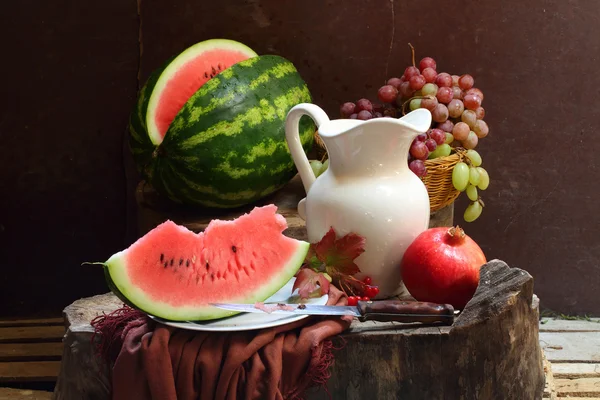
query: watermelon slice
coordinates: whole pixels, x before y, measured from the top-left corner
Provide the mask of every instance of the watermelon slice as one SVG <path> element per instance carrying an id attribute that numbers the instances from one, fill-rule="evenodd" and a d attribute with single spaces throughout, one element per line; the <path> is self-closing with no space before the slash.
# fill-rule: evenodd
<path id="1" fill-rule="evenodd" d="M 161 73 L 153 89 L 148 105 L 146 117 L 146 123 L 149 137 L 153 144 L 160 145 L 172 121 L 183 106 L 194 93 L 209 80 L 222 71 L 239 62 L 257 56 L 255 52 L 245 45 L 236 41 L 227 39 L 211 39 L 196 44 L 188 48 L 172 60 Z"/>
<path id="2" fill-rule="evenodd" d="M 106 279 L 111 290 L 126 303 L 151 315 L 173 321 L 187 321 L 215 319 L 232 315 L 237 313 L 208 306 L 212 302 L 253 303 L 266 300 L 287 283 L 301 267 L 309 248 L 309 243 L 287 237 L 282 232 L 288 227 L 285 218 L 277 213 L 275 204 L 256 208 L 232 221 L 213 220 L 203 232 L 197 234 L 171 221 L 164 222 L 139 239 L 128 248 L 113 255 L 104 263 Z"/>

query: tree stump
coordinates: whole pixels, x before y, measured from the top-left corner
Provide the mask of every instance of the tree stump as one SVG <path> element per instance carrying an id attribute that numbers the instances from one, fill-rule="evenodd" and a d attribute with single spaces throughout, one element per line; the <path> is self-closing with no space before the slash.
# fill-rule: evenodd
<path id="1" fill-rule="evenodd" d="M 352 331 L 342 336 L 347 345 L 337 353 L 328 387 L 334 398 L 355 399 L 425 399 L 429 400 L 458 399 L 542 399 L 545 381 L 541 349 L 539 343 L 539 300 L 533 293 L 533 277 L 519 268 L 510 268 L 501 260 L 493 260 L 482 267 L 479 286 L 473 298 L 450 327 L 421 327 L 404 324 L 353 324 Z M 312 399 L 326 399 L 322 394 Z"/>
<path id="2" fill-rule="evenodd" d="M 296 175 L 285 187 L 257 203 L 234 209 L 206 209 L 175 204 L 161 196 L 150 186 L 143 181 L 138 184 L 136 191 L 137 213 L 137 230 L 138 236 L 142 236 L 154 227 L 168 219 L 186 227 L 191 230 L 197 232 L 203 231 L 211 220 L 215 218 L 229 220 L 236 218 L 249 211 L 256 206 L 271 204 L 277 205 L 279 213 L 285 217 L 289 227 L 283 234 L 301 240 L 307 240 L 305 221 L 300 218 L 297 212 L 297 206 L 299 201 L 306 196 L 300 177 Z M 431 214 L 429 227 L 452 226 L 454 214 L 454 203 Z"/>
<path id="3" fill-rule="evenodd" d="M 426 400 L 471 399 L 541 399 L 544 389 L 544 372 L 538 335 L 539 329 L 538 299 L 533 292 L 533 278 L 526 272 L 517 268 L 509 268 L 503 261 L 493 260 L 482 267 L 480 284 L 473 298 L 451 326 L 442 326 L 400 323 L 354 322 L 350 329 L 335 339 L 335 360 L 327 388 L 333 399 L 404 399 Z M 89 323 L 94 316 L 117 309 L 121 304 L 112 293 L 79 300 L 64 309 L 68 329 L 65 339 L 63 360 L 54 398 L 60 400 L 83 398 L 88 399 L 110 399 L 109 369 L 94 356 L 91 341 L 92 329 Z M 327 394 L 321 389 L 308 392 L 308 399 L 329 399 Z"/>

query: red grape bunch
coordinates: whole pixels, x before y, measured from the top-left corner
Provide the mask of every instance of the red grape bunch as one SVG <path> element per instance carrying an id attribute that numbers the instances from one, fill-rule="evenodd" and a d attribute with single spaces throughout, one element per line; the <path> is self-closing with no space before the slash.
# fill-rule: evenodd
<path id="1" fill-rule="evenodd" d="M 396 118 L 418 108 L 425 108 L 432 113 L 432 125 L 427 132 L 416 137 L 410 147 L 408 162 L 409 168 L 420 178 L 427 176 L 426 160 L 449 156 L 458 150 L 463 153 L 468 150 L 468 156 L 466 160 L 474 178 L 468 184 L 464 184 L 464 174 L 461 163 L 458 182 L 453 181 L 455 188 L 461 191 L 467 191 L 468 197 L 472 202 L 468 208 L 469 212 L 465 219 L 470 222 L 480 217 L 482 203 L 476 189 L 485 190 L 490 182 L 487 173 L 481 166 L 481 156 L 474 149 L 478 146 L 479 140 L 486 137 L 490 131 L 484 119 L 486 110 L 481 106 L 485 96 L 482 91 L 476 87 L 474 78 L 469 74 L 455 75 L 445 72 L 438 72 L 436 61 L 430 57 L 424 57 L 416 66 L 413 48 L 413 61 L 400 77 L 391 77 L 377 92 L 378 104 L 363 97 L 355 102 L 344 103 L 340 109 L 341 117 L 364 120 L 387 117 Z M 477 170 L 485 177 L 480 185 L 476 177 Z"/>

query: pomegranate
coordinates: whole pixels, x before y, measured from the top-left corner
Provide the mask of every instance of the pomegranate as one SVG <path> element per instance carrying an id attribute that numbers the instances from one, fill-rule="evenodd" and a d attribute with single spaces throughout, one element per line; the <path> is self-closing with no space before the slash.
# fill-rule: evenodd
<path id="1" fill-rule="evenodd" d="M 456 309 L 462 309 L 474 295 L 479 282 L 479 274 L 481 266 L 487 262 L 485 255 L 477 243 L 468 236 L 461 227 L 449 227 L 430 228 L 423 232 L 409 245 L 402 259 L 400 267 L 403 281 L 411 295 L 418 301 L 425 301 L 452 305 Z"/>

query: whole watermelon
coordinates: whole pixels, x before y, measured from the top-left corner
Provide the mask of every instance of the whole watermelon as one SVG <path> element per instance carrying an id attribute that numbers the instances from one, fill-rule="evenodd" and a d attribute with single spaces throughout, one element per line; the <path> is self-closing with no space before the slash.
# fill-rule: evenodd
<path id="1" fill-rule="evenodd" d="M 136 106 L 130 117 L 130 148 L 140 171 L 155 189 L 175 202 L 217 208 L 234 208 L 258 201 L 287 184 L 297 172 L 287 145 L 284 126 L 287 113 L 295 105 L 312 101 L 310 91 L 293 64 L 284 58 L 276 55 L 264 55 L 247 59 L 231 66 L 211 79 L 192 95 L 175 117 L 159 145 L 152 144 L 146 129 L 146 111 L 152 90 L 162 69 L 155 71 L 140 92 Z M 300 137 L 304 149 L 307 153 L 312 146 L 315 126 L 311 118 L 304 116 L 300 122 Z"/>

